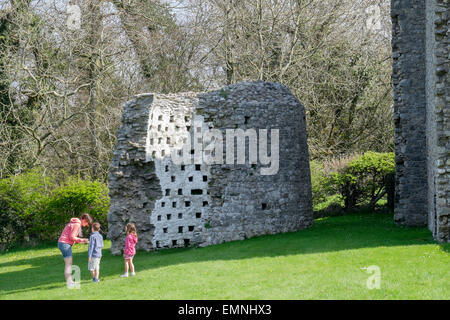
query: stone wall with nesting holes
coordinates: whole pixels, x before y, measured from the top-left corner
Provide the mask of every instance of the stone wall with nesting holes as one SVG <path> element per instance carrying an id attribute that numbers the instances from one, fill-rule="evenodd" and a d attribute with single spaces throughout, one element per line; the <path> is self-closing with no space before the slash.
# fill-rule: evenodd
<path id="1" fill-rule="evenodd" d="M 109 229 L 108 237 L 112 240 L 112 253 L 119 254 L 123 248 L 125 224 L 129 222 L 136 223 L 139 239 L 138 248 L 148 250 L 192 246 L 204 246 L 262 235 L 293 231 L 309 227 L 313 222 L 310 173 L 304 108 L 284 85 L 259 81 L 241 83 L 206 93 L 144 94 L 125 104 L 122 121 L 109 177 L 111 208 L 108 215 Z M 230 131 L 248 134 L 242 145 L 233 135 L 227 136 Z M 245 148 L 245 163 L 238 164 L 238 152 Z M 257 142 L 257 161 L 250 156 L 250 149 Z M 259 150 L 265 150 L 263 154 L 272 159 L 272 164 L 261 160 Z M 218 145 L 223 149 L 223 164 L 218 162 Z M 237 144 L 236 149 L 227 150 L 231 138 Z M 267 145 L 260 144 L 262 136 L 267 137 Z M 274 163 L 275 152 L 279 156 L 275 167 Z M 278 132 L 278 144 L 275 138 L 272 132 Z M 216 134 L 207 136 L 208 131 Z"/>

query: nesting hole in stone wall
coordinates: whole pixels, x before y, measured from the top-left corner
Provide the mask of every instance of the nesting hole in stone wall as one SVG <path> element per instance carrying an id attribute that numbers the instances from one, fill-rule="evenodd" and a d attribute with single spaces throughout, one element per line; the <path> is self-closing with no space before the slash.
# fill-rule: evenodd
<path id="1" fill-rule="evenodd" d="M 162 150 L 161 152 L 161 156 L 165 156 L 165 150 Z"/>
<path id="2" fill-rule="evenodd" d="M 262 210 L 266 210 L 268 207 L 266 203 L 262 203 Z"/>
<path id="3" fill-rule="evenodd" d="M 185 246 L 189 246 L 190 244 L 190 239 L 184 239 L 184 244 Z"/>
<path id="4" fill-rule="evenodd" d="M 196 164 L 195 166 L 195 170 L 197 171 L 201 171 L 201 165 L 200 164 Z"/>
<path id="5" fill-rule="evenodd" d="M 171 214 L 167 214 L 167 220 L 171 220 Z"/>
<path id="6" fill-rule="evenodd" d="M 178 219 L 182 219 L 183 216 L 182 213 L 178 213 Z"/>
<path id="7" fill-rule="evenodd" d="M 163 233 L 168 233 L 168 228 L 163 228 Z"/>
<path id="8" fill-rule="evenodd" d="M 189 226 L 188 229 L 188 231 L 192 232 L 193 230 L 194 232 L 194 226 Z"/>
<path id="9" fill-rule="evenodd" d="M 208 181 L 208 177 L 207 176 L 203 176 L 203 181 L 206 182 Z"/>
<path id="10" fill-rule="evenodd" d="M 185 207 L 190 207 L 191 203 L 190 201 L 185 201 Z"/>
<path id="11" fill-rule="evenodd" d="M 208 206 L 208 201 L 203 201 L 203 207 L 204 207 Z"/>
<path id="12" fill-rule="evenodd" d="M 162 121 L 163 120 L 163 116 L 161 115 L 159 115 L 158 118 L 159 121 Z"/>
<path id="13" fill-rule="evenodd" d="M 201 218 L 201 212 L 197 212 L 196 214 L 196 218 L 199 218 L 197 219 Z"/>
<path id="14" fill-rule="evenodd" d="M 174 121 L 174 116 L 172 115 L 171 114 L 169 122 L 170 121 L 172 124 Z"/>
<path id="15" fill-rule="evenodd" d="M 248 120 L 251 118 L 249 116 L 245 116 L 244 119 L 244 124 L 248 124 Z"/>
<path id="16" fill-rule="evenodd" d="M 160 248 L 160 242 L 158 241 L 156 241 L 156 247 L 159 248 Z"/>
<path id="17" fill-rule="evenodd" d="M 171 182 L 175 182 L 176 178 L 175 176 L 171 176 Z"/>
<path id="18" fill-rule="evenodd" d="M 192 182 L 193 180 L 193 176 L 191 176 L 188 178 L 189 182 Z"/>
<path id="19" fill-rule="evenodd" d="M 157 130 L 160 131 L 161 131 L 161 125 L 158 125 L 158 126 Z"/>
<path id="20" fill-rule="evenodd" d="M 190 131 L 191 126 L 186 126 L 187 131 Z"/>
<path id="21" fill-rule="evenodd" d="M 183 226 L 179 226 L 178 229 L 178 233 L 183 233 Z"/>
<path id="22" fill-rule="evenodd" d="M 170 195 L 170 189 L 166 189 L 165 191 L 165 195 L 168 196 Z"/>
<path id="23" fill-rule="evenodd" d="M 157 221 L 161 221 L 161 215 L 158 215 L 157 217 Z"/>
<path id="24" fill-rule="evenodd" d="M 178 189 L 178 195 L 183 195 L 183 190 L 182 189 Z"/>
<path id="25" fill-rule="evenodd" d="M 191 191 L 191 195 L 201 195 L 203 194 L 203 190 L 201 189 L 192 189 Z"/>
<path id="26" fill-rule="evenodd" d="M 172 202 L 172 207 L 175 208 L 176 208 L 176 204 L 178 204 L 176 202 Z"/>
<path id="27" fill-rule="evenodd" d="M 165 167 L 165 172 L 168 172 L 169 171 L 169 167 L 167 164 Z"/>
<path id="28" fill-rule="evenodd" d="M 166 145 L 167 143 L 169 146 L 170 142 L 170 137 L 167 137 Z"/>
<path id="29" fill-rule="evenodd" d="M 172 240 L 172 245 L 175 246 L 177 245 L 177 240 Z"/>
<path id="30" fill-rule="evenodd" d="M 162 140 L 161 136 L 159 139 L 158 137 L 158 144 L 161 144 Z"/>
<path id="31" fill-rule="evenodd" d="M 185 171 L 185 165 L 181 165 L 181 171 Z"/>
<path id="32" fill-rule="evenodd" d="M 154 143 L 154 138 L 151 138 L 150 140 L 150 144 L 153 145 Z"/>
<path id="33" fill-rule="evenodd" d="M 161 207 L 165 207 L 165 202 L 161 202 Z"/>

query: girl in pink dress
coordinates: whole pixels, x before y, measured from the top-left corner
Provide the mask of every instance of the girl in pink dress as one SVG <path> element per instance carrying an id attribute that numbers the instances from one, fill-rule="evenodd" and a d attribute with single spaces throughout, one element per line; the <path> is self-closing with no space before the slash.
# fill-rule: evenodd
<path id="1" fill-rule="evenodd" d="M 135 270 L 133 262 L 134 255 L 136 254 L 135 246 L 138 240 L 135 225 L 129 222 L 126 226 L 126 234 L 124 254 L 125 266 L 125 273 L 120 277 L 128 277 L 128 270 L 130 269 L 131 273 L 131 277 L 135 275 Z"/>

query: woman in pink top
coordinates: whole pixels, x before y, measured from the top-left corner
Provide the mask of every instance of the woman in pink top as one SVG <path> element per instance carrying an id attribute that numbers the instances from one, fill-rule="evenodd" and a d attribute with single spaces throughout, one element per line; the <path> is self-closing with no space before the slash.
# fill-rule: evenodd
<path id="1" fill-rule="evenodd" d="M 72 218 L 68 224 L 65 227 L 58 241 L 58 247 L 62 253 L 65 264 L 64 274 L 66 281 L 68 287 L 73 287 L 73 283 L 71 278 L 72 270 L 72 247 L 74 243 L 87 243 L 90 241 L 87 239 L 78 237 L 80 234 L 82 227 L 86 227 L 92 223 L 92 217 L 88 214 L 83 214 L 80 219 L 76 218 Z"/>
<path id="2" fill-rule="evenodd" d="M 120 277 L 128 277 L 128 269 L 130 268 L 131 273 L 131 277 L 135 275 L 135 270 L 133 262 L 134 255 L 136 254 L 135 246 L 137 242 L 137 236 L 135 224 L 129 223 L 126 226 L 126 233 L 127 235 L 125 241 L 124 257 L 125 261 L 125 273 Z"/>

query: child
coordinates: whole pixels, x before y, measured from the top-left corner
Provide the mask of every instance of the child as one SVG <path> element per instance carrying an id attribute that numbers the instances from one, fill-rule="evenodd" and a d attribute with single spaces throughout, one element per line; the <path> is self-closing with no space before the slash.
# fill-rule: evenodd
<path id="1" fill-rule="evenodd" d="M 135 247 L 135 246 L 137 242 L 137 237 L 135 225 L 129 222 L 126 226 L 126 232 L 127 236 L 126 236 L 124 253 L 125 265 L 125 273 L 120 277 L 128 277 L 128 270 L 130 267 L 131 275 L 131 276 L 135 276 L 135 270 L 133 262 L 133 258 L 136 252 Z"/>
<path id="2" fill-rule="evenodd" d="M 89 259 L 88 268 L 91 273 L 93 282 L 99 282 L 99 276 L 100 262 L 102 255 L 103 241 L 103 237 L 99 234 L 100 228 L 100 223 L 96 222 L 92 224 L 91 235 L 89 241 L 88 255 Z"/>

